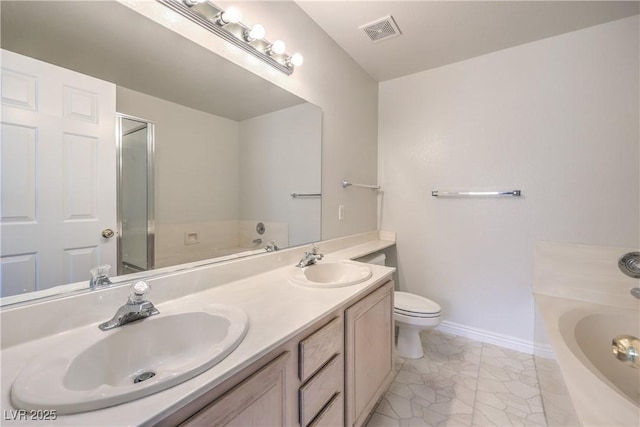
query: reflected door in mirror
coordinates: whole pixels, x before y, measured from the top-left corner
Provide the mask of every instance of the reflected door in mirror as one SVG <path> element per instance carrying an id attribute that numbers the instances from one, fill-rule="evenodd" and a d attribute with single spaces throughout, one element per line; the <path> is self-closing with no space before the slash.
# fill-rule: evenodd
<path id="1" fill-rule="evenodd" d="M 2 236 L 1 255 L 2 266 L 0 287 L 2 297 L 49 288 L 60 284 L 89 280 L 89 269 L 99 264 L 116 264 L 116 239 L 102 237 L 102 231 L 116 226 L 115 209 L 116 198 L 115 179 L 115 85 L 7 51 L 2 49 L 2 53 L 1 232 Z"/>

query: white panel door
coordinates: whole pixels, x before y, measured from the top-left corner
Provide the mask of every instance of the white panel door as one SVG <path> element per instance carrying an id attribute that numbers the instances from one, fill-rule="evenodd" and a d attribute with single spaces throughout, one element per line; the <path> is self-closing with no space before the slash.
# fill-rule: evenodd
<path id="1" fill-rule="evenodd" d="M 62 68 L 7 51 L 2 49 L 1 92 L 1 147 L 0 158 L 1 190 L 0 221 L 1 254 L 0 293 L 4 296 L 44 289 L 61 284 L 89 280 L 89 269 L 100 264 L 116 265 L 116 238 L 105 239 L 101 234 L 104 229 L 116 230 L 116 153 L 115 130 L 115 85 Z"/>

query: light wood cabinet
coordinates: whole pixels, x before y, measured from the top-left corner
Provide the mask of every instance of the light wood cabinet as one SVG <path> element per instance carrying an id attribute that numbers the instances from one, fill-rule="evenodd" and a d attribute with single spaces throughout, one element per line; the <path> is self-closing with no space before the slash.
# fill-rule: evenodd
<path id="1" fill-rule="evenodd" d="M 332 405 L 336 396 L 343 396 L 344 382 L 344 359 L 343 355 L 344 341 L 344 325 L 342 313 L 338 317 L 301 341 L 299 345 L 299 378 L 303 383 L 299 389 L 299 422 L 301 426 L 320 425 L 336 417 L 343 419 L 342 405 Z M 330 411 L 326 410 L 331 407 Z"/>
<path id="2" fill-rule="evenodd" d="M 299 349 L 299 375 L 301 381 L 306 381 L 332 357 L 337 354 L 341 354 L 343 349 L 343 329 L 344 327 L 342 315 L 334 319 L 328 324 L 300 342 Z"/>
<path id="3" fill-rule="evenodd" d="M 345 303 L 229 379 L 200 396 L 160 422 L 159 426 L 205 427 L 210 426 L 289 426 L 314 427 L 359 426 L 363 424 L 392 379 L 393 282 L 387 282 L 356 302 L 350 301 Z"/>
<path id="4" fill-rule="evenodd" d="M 345 405 L 345 422 L 347 426 L 362 426 L 393 378 L 393 282 L 390 281 L 350 307 L 345 312 L 345 392 L 346 396 Z"/>
<path id="5" fill-rule="evenodd" d="M 221 426 L 284 426 L 286 422 L 286 370 L 287 364 L 290 360 L 290 353 L 286 352 L 218 399 L 184 422 L 182 426 L 188 427 Z"/>
<path id="6" fill-rule="evenodd" d="M 334 396 L 342 393 L 344 379 L 343 358 L 341 354 L 335 356 L 320 372 L 300 388 L 300 425 L 307 426 L 322 410 L 331 400 Z"/>
<path id="7" fill-rule="evenodd" d="M 343 410 L 344 406 L 344 396 L 341 392 L 340 394 L 336 394 L 320 413 L 308 427 L 336 427 L 342 425 L 344 421 L 344 414 Z"/>

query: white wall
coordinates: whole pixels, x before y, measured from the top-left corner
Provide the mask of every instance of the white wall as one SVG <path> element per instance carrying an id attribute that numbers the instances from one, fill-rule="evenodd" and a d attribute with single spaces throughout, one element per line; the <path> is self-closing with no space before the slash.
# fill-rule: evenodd
<path id="1" fill-rule="evenodd" d="M 289 77 L 263 63 L 182 17 L 169 13 L 166 7 L 156 2 L 142 2 L 131 0 L 119 0 L 133 9 L 181 34 L 191 40 L 318 106 L 323 110 L 322 131 L 322 240 L 377 229 L 376 195 L 374 191 L 352 188 L 344 189 L 339 185 L 342 178 L 356 182 L 375 183 L 377 176 L 377 135 L 378 85 L 333 40 L 292 1 L 218 1 L 214 3 L 224 8 L 234 4 L 242 10 L 244 22 L 251 24 L 260 23 L 266 27 L 268 40 L 283 39 L 287 45 L 287 52 L 292 53 L 298 51 L 304 55 L 306 62 Z M 340 222 L 336 216 L 339 204 L 346 205 L 345 219 Z"/>
<path id="2" fill-rule="evenodd" d="M 284 222 L 288 224 L 288 242 L 276 242 L 280 247 L 293 246 L 320 240 L 321 236 L 320 198 L 307 199 L 290 197 L 290 193 L 321 193 L 321 168 L 318 159 L 321 155 L 321 137 L 322 115 L 318 107 L 306 103 L 240 122 L 240 211 L 242 220 L 271 221 Z"/>
<path id="3" fill-rule="evenodd" d="M 239 122 L 217 116 L 124 88 L 117 87 L 117 111 L 155 122 L 155 213 L 157 222 L 195 222 L 216 219 L 238 219 L 239 205 L 238 193 L 239 185 L 239 172 L 237 166 L 239 159 Z"/>
<path id="4" fill-rule="evenodd" d="M 610 246 L 639 247 L 639 69 L 638 20 L 637 16 L 508 49 L 380 84 L 379 115 L 379 176 L 385 192 L 381 214 L 382 229 L 396 230 L 400 288 L 432 298 L 442 305 L 445 320 L 526 340 L 532 340 L 534 319 L 532 289 L 534 244 L 546 240 Z M 439 199 L 431 196 L 431 190 L 495 190 L 522 189 L 523 198 L 489 199 Z"/>
<path id="5" fill-rule="evenodd" d="M 171 259 L 181 251 L 202 251 L 209 243 L 225 247 L 226 241 L 220 241 L 216 229 L 227 220 L 236 221 L 239 216 L 239 172 L 237 167 L 239 160 L 239 126 L 238 122 L 203 112 L 124 88 L 117 87 L 116 103 L 118 112 L 155 122 L 154 193 L 155 198 L 156 254 L 156 266 L 172 265 Z M 184 232 L 198 232 L 201 245 L 184 246 Z"/>

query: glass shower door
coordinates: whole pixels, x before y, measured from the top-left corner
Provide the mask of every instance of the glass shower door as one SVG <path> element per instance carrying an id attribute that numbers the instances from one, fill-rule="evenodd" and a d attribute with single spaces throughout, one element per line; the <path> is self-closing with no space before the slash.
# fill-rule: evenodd
<path id="1" fill-rule="evenodd" d="M 119 201 L 120 237 L 118 274 L 125 274 L 152 269 L 154 264 L 153 253 L 153 187 L 152 183 L 153 129 L 153 124 L 138 119 L 122 116 L 120 120 L 120 159 Z"/>

